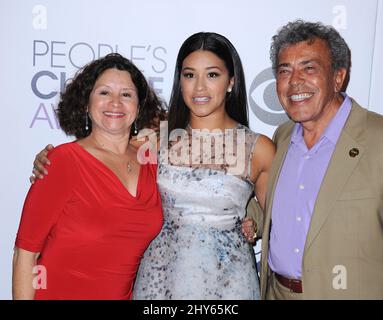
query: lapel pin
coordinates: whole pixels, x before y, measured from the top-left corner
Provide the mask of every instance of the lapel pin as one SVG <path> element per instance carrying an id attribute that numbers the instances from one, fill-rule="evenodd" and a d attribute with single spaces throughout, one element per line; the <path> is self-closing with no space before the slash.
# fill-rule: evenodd
<path id="1" fill-rule="evenodd" d="M 352 148 L 349 152 L 350 157 L 354 157 L 353 158 L 357 156 L 359 153 L 359 149 L 355 148 Z"/>

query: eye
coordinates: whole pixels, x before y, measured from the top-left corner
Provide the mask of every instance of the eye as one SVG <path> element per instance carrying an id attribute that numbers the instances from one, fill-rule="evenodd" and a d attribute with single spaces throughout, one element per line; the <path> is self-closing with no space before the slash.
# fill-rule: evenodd
<path id="1" fill-rule="evenodd" d="M 183 77 L 186 78 L 190 79 L 194 77 L 194 74 L 190 72 L 185 72 L 184 74 L 183 72 Z"/>
<path id="2" fill-rule="evenodd" d="M 279 69 L 278 71 L 278 75 L 287 75 L 289 72 L 289 70 L 285 69 Z"/>
<path id="3" fill-rule="evenodd" d="M 314 66 L 310 65 L 306 66 L 305 65 L 305 70 L 309 72 L 312 72 L 316 70 L 316 68 Z"/>
<path id="4" fill-rule="evenodd" d="M 123 97 L 127 97 L 128 98 L 132 97 L 132 94 L 128 92 L 124 92 L 122 95 Z"/>
<path id="5" fill-rule="evenodd" d="M 216 72 L 209 72 L 208 75 L 209 78 L 215 78 L 219 76 L 220 76 L 220 74 Z"/>
<path id="6" fill-rule="evenodd" d="M 98 93 L 101 95 L 107 95 L 110 93 L 106 90 L 102 90 Z"/>

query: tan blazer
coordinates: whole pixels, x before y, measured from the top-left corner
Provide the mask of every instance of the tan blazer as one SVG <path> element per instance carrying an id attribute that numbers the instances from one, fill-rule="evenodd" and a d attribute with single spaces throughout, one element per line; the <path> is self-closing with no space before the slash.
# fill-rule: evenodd
<path id="1" fill-rule="evenodd" d="M 303 299 L 383 299 L 383 116 L 366 110 L 353 101 L 351 112 L 340 136 L 324 178 L 316 201 L 304 249 L 302 269 Z M 267 261 L 273 199 L 278 176 L 288 148 L 294 123 L 290 121 L 279 127 L 274 135 L 277 151 L 270 173 L 263 230 L 261 268 L 261 298 L 266 297 L 270 272 Z"/>

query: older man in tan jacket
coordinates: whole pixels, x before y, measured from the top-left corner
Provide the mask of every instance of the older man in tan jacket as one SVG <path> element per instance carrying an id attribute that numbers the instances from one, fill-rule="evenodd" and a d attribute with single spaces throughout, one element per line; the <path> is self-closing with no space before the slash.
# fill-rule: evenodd
<path id="1" fill-rule="evenodd" d="M 344 40 L 334 28 L 317 23 L 295 21 L 284 26 L 273 38 L 271 57 L 276 78 L 278 98 L 291 120 L 279 127 L 274 135 L 277 151 L 270 174 L 263 227 L 261 270 L 261 295 L 267 299 L 383 299 L 383 117 L 361 107 L 344 93 L 351 62 L 349 49 Z"/>

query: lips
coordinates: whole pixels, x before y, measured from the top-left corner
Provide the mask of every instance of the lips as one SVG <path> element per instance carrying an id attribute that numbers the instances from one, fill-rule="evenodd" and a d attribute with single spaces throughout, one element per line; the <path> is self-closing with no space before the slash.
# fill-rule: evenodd
<path id="1" fill-rule="evenodd" d="M 287 97 L 292 101 L 295 102 L 300 102 L 310 98 L 315 94 L 306 92 L 304 93 L 299 93 L 293 94 Z"/>

